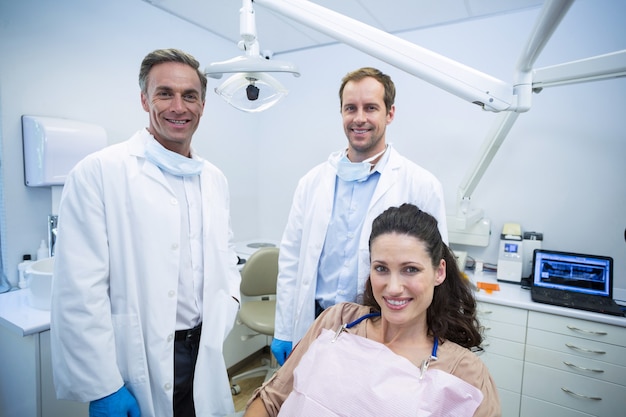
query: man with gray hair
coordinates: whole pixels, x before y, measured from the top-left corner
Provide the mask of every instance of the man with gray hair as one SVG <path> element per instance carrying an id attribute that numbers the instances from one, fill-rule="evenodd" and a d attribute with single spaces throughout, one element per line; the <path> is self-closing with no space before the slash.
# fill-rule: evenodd
<path id="1" fill-rule="evenodd" d="M 58 398 L 90 403 L 90 416 L 133 416 L 152 417 L 223 416 L 235 412 L 222 351 L 223 342 L 233 326 L 238 309 L 240 276 L 230 228 L 229 193 L 227 180 L 219 169 L 196 154 L 190 144 L 204 110 L 207 80 L 193 56 L 175 49 L 164 49 L 150 52 L 142 62 L 139 77 L 141 105 L 149 115 L 149 125 L 124 142 L 110 146 L 84 158 L 67 177 L 60 203 L 51 314 L 51 338 L 54 381 Z"/>

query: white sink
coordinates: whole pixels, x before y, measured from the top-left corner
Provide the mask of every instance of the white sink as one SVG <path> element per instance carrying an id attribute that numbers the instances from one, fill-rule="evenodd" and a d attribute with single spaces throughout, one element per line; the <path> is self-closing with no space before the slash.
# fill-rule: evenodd
<path id="1" fill-rule="evenodd" d="M 30 292 L 30 305 L 35 308 L 43 310 L 50 310 L 51 306 L 51 299 L 52 279 L 54 263 L 54 257 L 50 257 L 34 262 L 28 266 L 25 272 L 26 278 Z"/>

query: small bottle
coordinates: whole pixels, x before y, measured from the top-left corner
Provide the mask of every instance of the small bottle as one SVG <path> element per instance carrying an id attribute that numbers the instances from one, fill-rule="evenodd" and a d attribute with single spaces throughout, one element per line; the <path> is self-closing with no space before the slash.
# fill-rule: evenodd
<path id="1" fill-rule="evenodd" d="M 26 254 L 22 256 L 24 257 L 22 262 L 18 264 L 18 287 L 21 289 L 25 288 L 28 286 L 26 280 L 25 272 L 29 265 L 33 263 L 34 262 L 30 254 Z"/>
<path id="2" fill-rule="evenodd" d="M 46 243 L 44 239 L 42 239 L 40 245 L 40 246 L 37 251 L 37 260 L 45 259 L 46 258 L 50 257 L 49 252 L 49 250 Z"/>

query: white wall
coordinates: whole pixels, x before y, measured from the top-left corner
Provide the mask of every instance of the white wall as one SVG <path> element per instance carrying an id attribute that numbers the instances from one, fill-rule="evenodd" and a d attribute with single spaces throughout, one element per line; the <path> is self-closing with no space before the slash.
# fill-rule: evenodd
<path id="1" fill-rule="evenodd" d="M 100 124 L 106 128 L 110 142 L 119 142 L 147 124 L 147 116 L 140 107 L 137 74 L 141 58 L 153 48 L 176 47 L 192 52 L 203 64 L 226 59 L 239 53 L 236 47 L 139 0 L 41 2 L 33 0 L 0 4 L 0 94 L 3 185 L 7 207 L 8 272 L 12 274 L 23 253 L 34 253 L 40 239 L 46 236 L 46 220 L 50 210 L 50 190 L 24 187 L 20 116 L 26 114 L 66 117 Z M 237 241 L 260 237 L 280 239 L 297 179 L 314 165 L 326 159 L 330 152 L 345 146 L 337 93 L 343 74 L 364 65 L 377 66 L 392 76 L 398 88 L 396 119 L 388 129 L 388 140 L 407 156 L 436 174 L 444 185 L 449 212 L 453 212 L 457 188 L 471 166 L 495 116 L 343 44 L 274 57 L 298 63 L 302 77 L 280 77 L 291 92 L 284 102 L 264 113 L 252 115 L 235 111 L 209 91 L 203 121 L 194 141 L 198 151 L 225 171 L 231 186 L 233 226 Z M 534 98 L 532 110 L 521 115 L 472 197 L 473 205 L 484 209 L 492 221 L 492 238 L 488 249 L 468 248 L 471 255 L 496 263 L 500 229 L 505 222 L 519 222 L 524 229 L 544 232 L 544 248 L 605 254 L 615 257 L 619 288 L 626 289 L 626 262 L 624 236 L 626 221 L 626 172 L 625 79 L 546 89 Z M 443 54 L 510 83 L 515 64 L 539 10 L 530 11 L 404 34 L 406 39 Z M 626 35 L 619 17 L 626 15 L 626 4 L 619 0 L 577 0 L 536 64 L 540 67 L 626 48 Z M 230 17 L 237 26 L 238 16 Z"/>

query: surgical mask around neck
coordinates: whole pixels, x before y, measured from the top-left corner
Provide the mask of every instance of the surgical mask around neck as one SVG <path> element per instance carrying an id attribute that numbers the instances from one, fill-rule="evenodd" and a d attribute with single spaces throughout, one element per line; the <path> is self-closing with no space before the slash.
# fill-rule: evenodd
<path id="1" fill-rule="evenodd" d="M 385 149 L 379 153 L 361 162 L 351 162 L 347 157 L 347 153 L 344 153 L 338 162 L 336 167 L 337 171 L 337 176 L 343 180 L 348 182 L 353 181 L 362 181 L 368 178 L 371 173 L 374 166 L 371 162 L 381 156 L 387 149 L 385 146 Z"/>
<path id="2" fill-rule="evenodd" d="M 157 140 L 152 138 L 146 143 L 145 156 L 148 160 L 156 165 L 163 170 L 173 175 L 183 177 L 199 175 L 202 172 L 203 162 L 192 158 L 185 157 L 182 155 L 171 151 L 162 146 Z"/>

